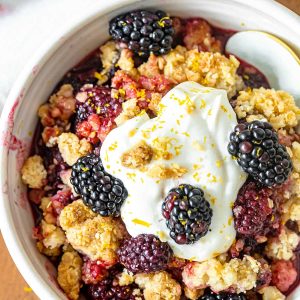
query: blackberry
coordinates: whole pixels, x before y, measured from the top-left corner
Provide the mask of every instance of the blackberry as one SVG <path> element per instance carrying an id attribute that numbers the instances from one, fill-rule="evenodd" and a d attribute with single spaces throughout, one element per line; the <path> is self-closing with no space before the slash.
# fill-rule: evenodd
<path id="1" fill-rule="evenodd" d="M 261 187 L 255 182 L 249 181 L 241 189 L 234 204 L 233 210 L 235 230 L 241 235 L 247 237 L 264 236 L 271 232 L 276 231 L 279 227 L 279 220 L 276 216 L 277 212 L 277 203 L 272 200 L 272 189 L 265 187 Z M 273 202 L 271 205 L 271 199 Z"/>
<path id="2" fill-rule="evenodd" d="M 98 300 L 128 300 L 143 299 L 142 295 L 137 296 L 133 295 L 133 290 L 138 287 L 137 286 L 133 284 L 129 285 L 121 286 L 114 284 L 113 279 L 112 277 L 105 279 L 96 284 L 92 285 L 88 285 L 87 290 L 87 299 Z"/>
<path id="3" fill-rule="evenodd" d="M 212 213 L 209 202 L 204 198 L 204 194 L 202 190 L 191 185 L 183 184 L 175 188 L 170 190 L 162 205 L 162 213 L 166 221 L 167 226 L 170 230 L 170 237 L 175 240 L 176 243 L 181 244 L 190 244 L 195 242 L 208 233 L 207 232 L 211 223 Z"/>
<path id="4" fill-rule="evenodd" d="M 150 234 L 141 234 L 136 237 L 125 240 L 122 245 L 117 251 L 120 263 L 122 263 L 125 267 L 125 268 L 134 273 L 146 273 L 160 271 L 166 269 L 169 261 L 172 256 L 172 251 L 168 243 L 159 241 L 159 238 L 154 235 Z"/>
<path id="5" fill-rule="evenodd" d="M 120 208 L 123 202 L 126 198 L 128 194 L 126 189 L 121 181 L 106 172 L 102 164 L 100 157 L 93 154 L 89 154 L 86 156 L 82 157 L 73 165 L 70 179 L 76 193 L 80 194 L 85 204 L 90 207 L 93 211 L 98 213 L 102 216 L 119 216 L 120 212 Z"/>
<path id="6" fill-rule="evenodd" d="M 168 53 L 171 49 L 173 41 L 174 29 L 172 25 L 172 21 L 164 11 L 160 11 L 153 12 L 145 10 L 137 10 L 120 15 L 112 19 L 109 24 L 109 32 L 113 39 L 127 44 L 129 49 L 141 56 L 147 57 L 151 52 L 157 55 L 162 55 Z"/>
<path id="7" fill-rule="evenodd" d="M 99 115 L 103 119 L 108 119 L 113 122 L 115 118 L 122 110 L 122 99 L 116 99 L 111 96 L 111 89 L 107 87 L 88 85 L 84 85 L 76 96 L 77 101 L 76 106 L 76 118 L 77 122 L 81 122 L 86 120 L 90 115 L 95 114 Z"/>
<path id="8" fill-rule="evenodd" d="M 201 300 L 245 300 L 247 299 L 245 295 L 246 294 L 237 294 L 231 293 L 221 292 L 217 294 L 213 293 L 212 291 L 208 290 L 203 296 L 198 299 Z"/>
<path id="9" fill-rule="evenodd" d="M 244 123 L 238 124 L 230 135 L 230 142 L 228 145 L 228 150 L 230 154 L 237 158 L 237 162 L 245 172 L 264 185 L 269 187 L 282 184 L 286 181 L 292 169 L 292 162 L 284 146 L 279 143 L 277 134 L 269 123 L 260 121 L 255 121 L 248 123 Z"/>

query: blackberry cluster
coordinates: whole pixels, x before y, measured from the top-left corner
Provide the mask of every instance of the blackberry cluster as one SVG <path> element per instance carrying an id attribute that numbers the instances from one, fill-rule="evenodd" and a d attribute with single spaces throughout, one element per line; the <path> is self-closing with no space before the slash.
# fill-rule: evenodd
<path id="1" fill-rule="evenodd" d="M 85 121 L 90 115 L 95 114 L 99 115 L 101 118 L 110 119 L 113 121 L 116 116 L 121 112 L 122 108 L 120 99 L 116 99 L 111 96 L 111 89 L 107 87 L 99 86 L 83 86 L 80 90 L 76 97 L 77 98 L 76 107 L 76 118 L 78 122 Z M 79 101 L 82 96 L 86 99 L 83 102 Z"/>
<path id="2" fill-rule="evenodd" d="M 141 234 L 136 237 L 125 240 L 121 247 L 118 250 L 118 254 L 119 260 L 125 267 L 125 268 L 134 273 L 145 273 L 154 272 L 166 269 L 167 265 L 169 261 L 172 256 L 172 251 L 169 245 L 165 242 L 161 242 L 157 236 L 150 234 Z"/>
<path id="3" fill-rule="evenodd" d="M 125 286 L 120 286 L 113 283 L 113 278 L 109 278 L 105 279 L 96 284 L 87 286 L 87 299 L 96 300 L 130 300 L 143 299 L 142 295 L 137 296 L 133 295 L 133 291 L 136 287 L 134 284 Z"/>
<path id="4" fill-rule="evenodd" d="M 157 55 L 162 55 L 168 53 L 171 49 L 173 41 L 174 29 L 172 25 L 172 21 L 165 12 L 161 11 L 152 12 L 145 10 L 139 10 L 120 15 L 112 19 L 109 24 L 109 32 L 113 39 L 127 44 L 129 49 L 141 56 L 147 57 L 151 52 Z"/>
<path id="5" fill-rule="evenodd" d="M 176 243 L 181 244 L 190 244 L 195 242 L 205 235 L 207 232 L 211 223 L 212 213 L 209 202 L 204 198 L 204 194 L 202 190 L 191 185 L 183 184 L 175 188 L 170 190 L 162 205 L 162 213 L 166 221 L 167 226 L 170 230 L 170 237 L 175 240 Z"/>
<path id="6" fill-rule="evenodd" d="M 222 292 L 218 294 L 213 293 L 212 291 L 208 290 L 203 296 L 198 299 L 201 300 L 245 300 L 247 299 L 245 295 L 246 294 L 237 294 Z"/>
<path id="7" fill-rule="evenodd" d="M 128 193 L 122 182 L 105 171 L 100 158 L 94 154 L 87 154 L 89 155 L 79 158 L 72 168 L 71 179 L 70 179 L 76 193 L 80 194 L 85 204 L 90 207 L 93 211 L 98 213 L 102 216 L 119 216 L 121 205 L 128 195 Z"/>
<path id="8" fill-rule="evenodd" d="M 241 189 L 234 204 L 233 211 L 235 228 L 239 234 L 243 235 L 241 236 L 253 237 L 261 235 L 264 236 L 270 232 L 270 231 L 275 232 L 279 227 L 279 221 L 276 217 L 276 209 L 277 205 L 274 201 L 272 206 L 270 204 L 270 200 L 272 196 L 272 190 L 266 187 L 262 188 L 257 183 L 249 181 Z"/>
<path id="9" fill-rule="evenodd" d="M 292 169 L 292 162 L 284 146 L 279 143 L 277 134 L 268 122 L 254 121 L 250 123 L 244 123 L 238 124 L 230 135 L 230 142 L 228 145 L 228 150 L 230 154 L 237 158 L 237 162 L 242 168 L 246 172 L 256 180 L 269 187 L 282 184 L 286 181 Z"/>

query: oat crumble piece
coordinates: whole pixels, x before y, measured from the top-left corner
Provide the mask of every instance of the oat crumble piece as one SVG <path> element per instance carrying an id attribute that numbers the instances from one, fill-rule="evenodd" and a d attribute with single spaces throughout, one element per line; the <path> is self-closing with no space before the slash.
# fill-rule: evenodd
<path id="1" fill-rule="evenodd" d="M 94 213 L 83 204 L 82 200 L 77 200 L 65 207 L 60 214 L 59 221 L 62 228 L 66 233 L 67 239 L 74 249 L 90 257 L 91 260 L 103 259 L 106 262 L 114 263 L 117 259 L 116 251 L 118 248 L 121 241 L 126 233 L 126 231 L 120 220 L 112 217 L 102 217 L 99 215 Z"/>
<path id="2" fill-rule="evenodd" d="M 272 259 L 279 260 L 289 260 L 293 257 L 294 253 L 293 252 L 296 248 L 300 241 L 300 238 L 295 232 L 291 231 L 284 227 L 281 231 L 278 237 L 269 238 L 265 250 L 266 255 L 270 258 Z"/>
<path id="3" fill-rule="evenodd" d="M 76 101 L 73 94 L 73 86 L 69 84 L 65 84 L 61 86 L 59 91 L 51 96 L 48 103 L 41 105 L 38 111 L 38 115 L 41 119 L 42 126 L 54 126 L 57 119 L 65 123 L 69 120 L 72 115 L 74 114 L 76 105 Z"/>
<path id="4" fill-rule="evenodd" d="M 35 155 L 26 159 L 26 160 L 21 170 L 22 179 L 24 183 L 28 185 L 30 188 L 34 188 L 37 189 L 42 188 L 45 184 L 46 182 L 47 172 L 43 164 L 43 160 L 41 156 L 37 155 Z"/>
<path id="5" fill-rule="evenodd" d="M 83 262 L 81 258 L 77 252 L 73 251 L 74 252 L 67 252 L 63 254 L 61 261 L 58 266 L 58 273 L 57 280 L 60 286 L 66 294 L 71 300 L 77 300 L 79 297 L 80 289 L 82 285 L 81 280 L 81 270 Z"/>
<path id="6" fill-rule="evenodd" d="M 71 183 L 70 180 L 72 169 L 66 169 L 68 170 L 64 170 L 59 173 L 61 174 L 59 174 L 62 181 L 65 185 L 71 189 L 72 193 L 74 196 L 78 196 L 79 195 L 75 192 L 74 187 Z"/>
<path id="7" fill-rule="evenodd" d="M 57 248 L 61 246 L 65 243 L 65 235 L 63 231 L 58 227 L 52 224 L 49 224 L 43 220 L 41 222 L 41 231 L 43 238 L 42 242 L 46 248 L 52 249 Z"/>
<path id="8" fill-rule="evenodd" d="M 287 298 L 276 288 L 278 287 L 272 286 L 268 286 L 263 288 L 258 291 L 261 295 L 262 293 L 262 299 L 265 300 L 284 300 Z"/>
<path id="9" fill-rule="evenodd" d="M 237 293 L 245 292 L 245 291 L 253 289 L 256 285 L 256 283 L 261 266 L 260 262 L 259 262 L 250 256 L 245 255 L 242 260 L 236 258 L 224 263 L 215 258 L 200 263 L 196 262 L 192 262 L 185 267 L 182 274 L 184 282 L 188 288 L 195 289 L 202 289 L 209 286 L 213 291 L 217 292 L 225 290 L 229 288 Z"/>
<path id="10" fill-rule="evenodd" d="M 118 275 L 118 283 L 120 286 L 124 286 L 129 285 L 133 283 L 134 283 L 135 278 L 133 274 L 126 269 L 123 269 L 122 273 Z"/>
<path id="11" fill-rule="evenodd" d="M 182 293 L 180 284 L 173 279 L 169 273 L 164 271 L 160 272 L 147 274 L 137 274 L 135 277 L 135 282 L 140 288 L 144 289 L 144 294 L 145 300 L 180 300 L 181 293 Z"/>
<path id="12" fill-rule="evenodd" d="M 91 145 L 86 139 L 82 139 L 80 140 L 75 134 L 71 133 L 62 133 L 58 138 L 58 147 L 61 154 L 64 160 L 67 164 L 71 166 L 76 163 L 77 160 L 81 157 L 89 153 L 92 149 Z"/>
<path id="13" fill-rule="evenodd" d="M 188 170 L 184 167 L 180 166 L 176 164 L 174 164 L 170 166 L 160 165 L 155 165 L 150 168 L 147 172 L 147 175 L 153 178 L 162 179 L 174 179 L 182 177 L 182 176 L 188 172 Z"/>
<path id="14" fill-rule="evenodd" d="M 300 109 L 296 105 L 294 99 L 291 95 L 284 91 L 276 91 L 273 89 L 266 89 L 262 87 L 254 90 L 249 89 L 245 91 L 241 91 L 236 101 L 235 111 L 240 119 L 244 118 L 248 121 L 253 121 L 257 115 L 257 119 L 262 119 L 264 116 L 276 130 L 282 128 L 289 128 L 294 127 L 297 125 L 300 118 Z"/>
<path id="15" fill-rule="evenodd" d="M 204 289 L 193 289 L 189 288 L 186 286 L 184 286 L 184 293 L 186 297 L 187 298 L 193 300 L 198 300 L 204 293 Z"/>
<path id="16" fill-rule="evenodd" d="M 133 77 L 133 78 L 137 76 L 137 70 L 134 65 L 133 54 L 134 53 L 130 50 L 126 48 L 124 49 L 122 49 L 119 60 L 118 59 L 117 65 L 121 70 L 126 71 L 129 75 Z"/>
<path id="17" fill-rule="evenodd" d="M 126 167 L 129 168 L 133 169 L 137 169 L 146 165 L 149 164 L 152 158 L 153 154 L 152 148 L 143 140 L 142 140 L 131 148 L 122 154 L 121 159 L 121 164 Z"/>
<path id="18" fill-rule="evenodd" d="M 119 57 L 119 51 L 118 51 L 116 42 L 112 41 L 108 41 L 108 42 L 101 46 L 100 49 L 100 56 L 103 68 L 102 72 L 98 75 L 97 73 L 98 85 L 100 85 L 104 83 L 108 80 L 108 74 L 112 68 L 113 68 Z"/>
<path id="19" fill-rule="evenodd" d="M 138 105 L 137 104 L 137 99 L 133 98 L 134 99 L 127 100 L 127 101 L 122 103 L 122 107 L 123 111 L 120 114 L 120 115 L 115 118 L 115 123 L 119 126 L 124 123 L 130 119 L 131 119 L 138 115 L 141 111 Z"/>
<path id="20" fill-rule="evenodd" d="M 42 241 L 37 241 L 36 246 L 39 252 L 51 258 L 55 258 L 61 255 L 61 247 L 57 247 L 52 249 L 50 248 L 45 247 Z"/>

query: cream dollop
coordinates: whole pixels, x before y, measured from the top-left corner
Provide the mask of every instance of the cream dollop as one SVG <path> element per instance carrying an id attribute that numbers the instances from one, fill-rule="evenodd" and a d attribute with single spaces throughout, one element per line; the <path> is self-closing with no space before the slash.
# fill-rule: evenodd
<path id="1" fill-rule="evenodd" d="M 122 180 L 129 194 L 121 209 L 121 216 L 129 233 L 133 236 L 143 233 L 154 234 L 160 237 L 160 239 L 169 243 L 176 256 L 195 261 L 204 261 L 228 250 L 235 238 L 236 234 L 233 222 L 232 207 L 240 188 L 246 180 L 246 175 L 228 153 L 227 146 L 230 133 L 237 123 L 236 116 L 228 100 L 226 91 L 202 86 L 194 82 L 185 82 L 178 85 L 166 94 L 161 101 L 158 116 L 151 119 L 144 113 L 128 121 L 119 127 L 111 131 L 103 143 L 100 154 L 104 166 L 107 171 Z M 161 212 L 162 203 L 169 190 L 183 183 L 193 185 L 202 189 L 213 210 L 213 214 L 210 229 L 207 234 L 194 244 L 184 245 L 177 244 L 169 235 L 169 230 Z M 141 141 L 145 141 L 156 153 L 149 164 L 141 169 L 130 169 L 122 165 L 121 158 L 123 153 Z M 161 179 L 149 176 L 150 171 L 159 165 L 168 167 L 172 169 L 181 168 L 186 171 L 178 178 Z M 160 155 L 163 148 L 168 155 Z"/>

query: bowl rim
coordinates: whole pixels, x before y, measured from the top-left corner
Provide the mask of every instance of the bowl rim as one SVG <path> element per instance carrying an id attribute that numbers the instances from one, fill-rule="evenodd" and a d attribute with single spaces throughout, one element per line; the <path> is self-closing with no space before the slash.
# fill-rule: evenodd
<path id="1" fill-rule="evenodd" d="M 16 99 L 22 100 L 23 94 L 31 85 L 36 75 L 32 74 L 33 68 L 38 65 L 39 69 L 43 67 L 68 39 L 81 29 L 91 23 L 96 19 L 108 13 L 134 3 L 138 4 L 148 0 L 114 0 L 109 3 L 104 3 L 102 7 L 97 7 L 94 12 L 89 15 L 82 20 L 77 22 L 76 25 L 71 25 L 58 35 L 51 36 L 47 41 L 42 44 L 25 65 L 12 86 L 4 105 L 0 120 L 1 136 L 0 141 L 1 145 L 0 150 L 0 162 L 5 167 L 0 170 L 0 210 L 2 213 L 0 220 L 0 227 L 4 241 L 13 260 L 23 277 L 36 294 L 38 296 L 43 295 L 43 299 L 59 299 L 55 291 L 41 275 L 35 272 L 35 268 L 27 255 L 24 255 L 21 243 L 18 237 L 17 231 L 13 220 L 13 216 L 9 207 L 9 198 L 5 190 L 5 186 L 8 170 L 7 166 L 9 149 L 3 145 L 5 132 L 10 129 L 8 120 L 10 115 L 16 104 Z M 284 23 L 289 23 L 288 27 L 294 29 L 298 27 L 300 31 L 299 16 L 281 4 L 273 0 L 253 0 L 246 4 L 243 0 L 231 0 L 234 2 L 243 4 L 261 11 L 272 10 L 272 16 L 277 18 Z"/>

